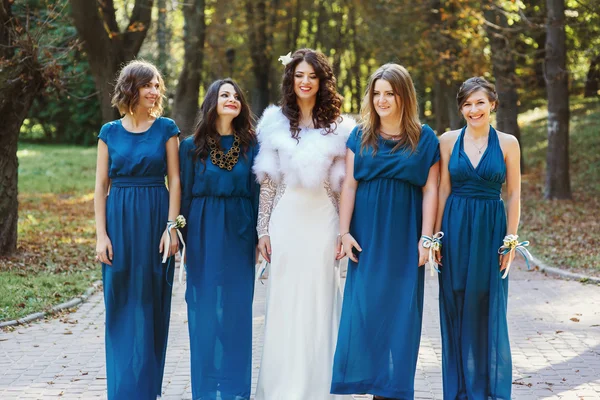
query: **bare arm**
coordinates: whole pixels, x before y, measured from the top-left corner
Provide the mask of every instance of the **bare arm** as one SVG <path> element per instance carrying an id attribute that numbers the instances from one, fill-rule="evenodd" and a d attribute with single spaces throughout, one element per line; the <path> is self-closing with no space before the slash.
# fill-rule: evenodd
<path id="1" fill-rule="evenodd" d="M 446 202 L 451 192 L 451 183 L 448 165 L 452 150 L 456 140 L 456 135 L 452 135 L 452 132 L 448 132 L 440 137 L 440 178 L 438 190 L 438 201 L 437 214 L 434 232 L 438 232 L 441 230 L 442 220 Z"/>
<path id="2" fill-rule="evenodd" d="M 177 136 L 173 136 L 166 142 L 167 171 L 167 175 L 169 191 L 169 204 L 168 221 L 174 221 L 179 214 L 181 198 L 181 189 L 179 167 L 179 142 Z M 169 230 L 170 240 L 170 244 L 169 249 L 166 249 L 168 257 L 174 255 L 178 250 L 178 240 L 176 232 L 173 230 Z M 167 233 L 165 232 L 162 237 L 159 247 L 159 252 L 163 252 L 166 241 L 165 237 Z"/>
<path id="3" fill-rule="evenodd" d="M 96 248 L 97 259 L 105 264 L 112 265 L 111 261 L 113 257 L 112 245 L 108 236 L 106 229 L 106 200 L 110 181 L 108 174 L 108 165 L 109 161 L 108 148 L 106 144 L 103 140 L 98 140 L 96 175 L 94 201 L 97 243 Z"/>
<path id="4" fill-rule="evenodd" d="M 353 254 L 352 249 L 355 248 L 359 251 L 362 251 L 361 247 L 349 232 L 352 217 L 354 209 L 356 192 L 358 183 L 354 177 L 354 168 L 355 154 L 352 150 L 346 149 L 345 172 L 345 176 L 340 197 L 340 221 L 339 223 L 341 239 L 337 247 L 337 252 L 336 259 L 340 259 L 346 256 L 357 263 L 357 257 Z"/>
<path id="5" fill-rule="evenodd" d="M 425 185 L 422 189 L 423 193 L 422 208 L 422 235 L 432 237 L 434 226 L 436 222 L 436 216 L 438 209 L 438 186 L 440 163 L 439 161 L 430 167 L 429 174 Z M 429 249 L 424 248 L 423 243 L 424 239 L 420 238 L 418 247 L 419 253 L 419 266 L 423 265 L 428 261 Z"/>
<path id="6" fill-rule="evenodd" d="M 340 196 L 340 213 L 339 229 L 340 236 L 350 231 L 350 225 L 353 213 L 355 201 L 356 191 L 358 184 L 354 177 L 354 162 L 355 154 L 350 149 L 346 149 L 346 153 L 345 168 L 346 172 Z"/>
<path id="7" fill-rule="evenodd" d="M 520 149 L 518 141 L 512 136 L 508 135 L 505 144 L 505 160 L 507 172 L 507 192 L 506 202 L 507 212 L 507 230 L 506 235 L 512 234 L 516 236 L 520 219 L 521 197 L 521 179 L 520 156 Z"/>
<path id="8" fill-rule="evenodd" d="M 169 208 L 168 219 L 174 221 L 179 214 L 181 198 L 180 171 L 179 170 L 179 142 L 177 137 L 173 136 L 166 142 L 167 168 L 167 172 L 169 192 Z"/>

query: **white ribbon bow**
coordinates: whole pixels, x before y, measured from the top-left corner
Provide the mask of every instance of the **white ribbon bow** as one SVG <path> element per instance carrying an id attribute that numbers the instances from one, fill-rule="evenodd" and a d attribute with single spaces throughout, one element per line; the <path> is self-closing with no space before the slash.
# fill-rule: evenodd
<path id="1" fill-rule="evenodd" d="M 423 241 L 422 247 L 429 249 L 428 256 L 428 260 L 426 264 L 430 266 L 430 275 L 434 277 L 435 272 L 440 273 L 437 262 L 436 263 L 434 252 L 440 250 L 442 245 L 441 240 L 445 234 L 441 231 L 430 237 L 426 235 L 422 235 Z"/>
<path id="2" fill-rule="evenodd" d="M 532 257 L 530 253 L 526 248 L 531 243 L 528 241 L 518 242 L 518 235 L 506 235 L 503 241 L 503 246 L 499 247 L 498 254 L 502 255 L 506 255 L 513 250 L 517 251 L 524 257 L 528 270 L 530 269 L 530 265 L 529 261 Z M 504 271 L 504 273 L 501 278 L 505 280 L 508 275 L 510 269 L 511 263 L 508 263 L 507 267 Z"/>
<path id="3" fill-rule="evenodd" d="M 166 246 L 163 257 L 162 262 L 163 264 L 167 262 L 168 256 L 168 250 L 170 247 L 171 242 L 170 233 L 170 229 L 175 229 L 177 233 L 179 239 L 182 245 L 181 256 L 180 268 L 179 275 L 179 283 L 182 284 L 183 282 L 184 269 L 186 268 L 185 259 L 185 254 L 186 246 L 181 233 L 177 227 L 177 222 L 170 222 L 167 224 L 166 231 L 167 235 Z"/>

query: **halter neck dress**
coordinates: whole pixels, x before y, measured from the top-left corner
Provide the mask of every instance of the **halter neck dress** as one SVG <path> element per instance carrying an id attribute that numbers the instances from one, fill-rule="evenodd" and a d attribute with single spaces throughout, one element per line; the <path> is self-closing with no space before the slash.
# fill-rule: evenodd
<path id="1" fill-rule="evenodd" d="M 511 399 L 512 367 L 507 321 L 507 307 L 508 279 L 502 280 L 497 250 L 502 244 L 507 228 L 505 208 L 501 195 L 501 189 L 506 177 L 506 166 L 496 130 L 490 126 L 488 145 L 477 166 L 473 165 L 464 150 L 465 127 L 461 132 L 454 146 L 448 165 L 451 181 L 451 193 L 446 202 L 442 223 L 443 239 L 441 273 L 439 277 L 440 294 L 439 299 L 441 323 L 443 384 L 444 400 Z"/>

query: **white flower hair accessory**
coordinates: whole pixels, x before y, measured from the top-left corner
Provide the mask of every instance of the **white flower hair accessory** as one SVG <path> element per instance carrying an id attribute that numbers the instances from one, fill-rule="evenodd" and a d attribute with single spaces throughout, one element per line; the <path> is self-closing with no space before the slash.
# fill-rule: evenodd
<path id="1" fill-rule="evenodd" d="M 285 66 L 293 60 L 293 59 L 291 56 L 291 52 L 289 52 L 285 55 L 283 55 L 278 58 L 278 62 L 279 61 Z"/>

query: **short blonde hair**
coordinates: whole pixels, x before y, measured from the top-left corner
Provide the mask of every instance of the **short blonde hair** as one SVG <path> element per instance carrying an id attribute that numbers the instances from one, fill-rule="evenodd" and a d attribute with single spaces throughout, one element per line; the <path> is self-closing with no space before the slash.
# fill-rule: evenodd
<path id="1" fill-rule="evenodd" d="M 146 61 L 140 60 L 133 60 L 127 64 L 121 69 L 114 88 L 113 96 L 111 102 L 112 106 L 118 109 L 121 115 L 128 113 L 132 113 L 139 101 L 139 88 L 150 82 L 155 76 L 158 80 L 159 84 L 159 96 L 154 106 L 150 112 L 152 116 L 157 117 L 161 116 L 163 111 L 163 100 L 166 90 L 162 76 L 156 67 L 152 64 Z"/>

